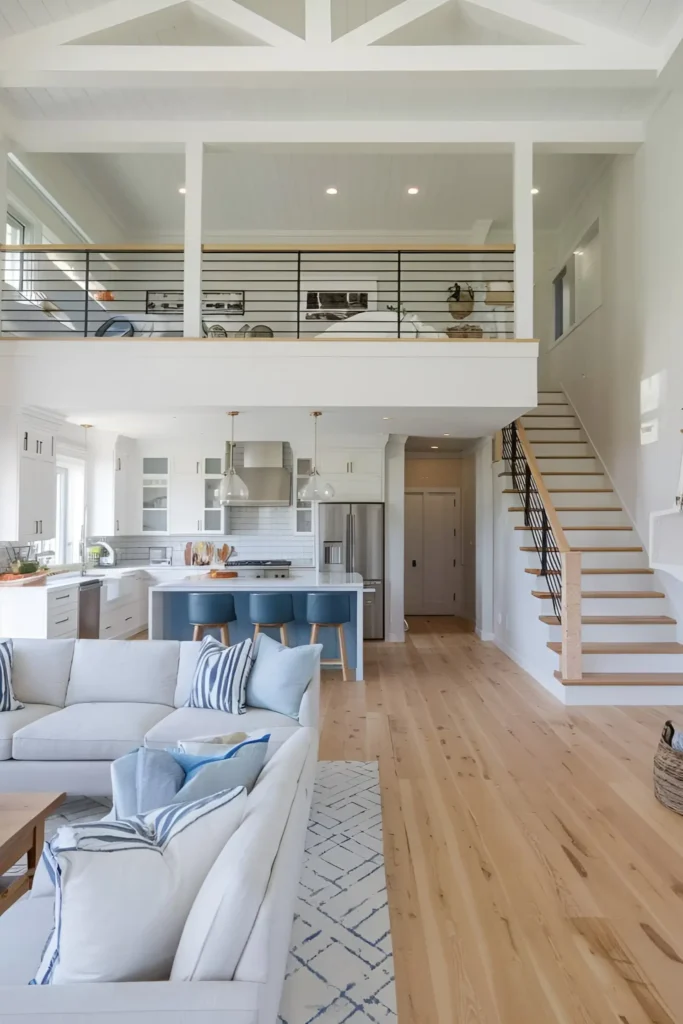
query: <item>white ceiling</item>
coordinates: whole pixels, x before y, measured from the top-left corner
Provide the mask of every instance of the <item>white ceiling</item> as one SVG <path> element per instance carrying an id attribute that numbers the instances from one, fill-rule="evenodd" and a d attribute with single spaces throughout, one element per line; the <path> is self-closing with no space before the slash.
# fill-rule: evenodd
<path id="1" fill-rule="evenodd" d="M 232 152 L 208 152 L 205 159 L 204 237 L 229 236 L 231 232 L 382 232 L 393 233 L 468 231 L 478 219 L 492 219 L 494 232 L 511 232 L 512 225 L 511 157 L 503 154 L 406 154 L 262 152 L 239 150 Z M 184 161 L 180 154 L 78 154 L 67 157 L 69 167 L 106 200 L 128 237 L 144 241 L 159 237 L 182 237 L 185 199 L 177 192 L 184 180 Z M 606 158 L 595 154 L 536 155 L 535 182 L 541 193 L 535 199 L 537 229 L 546 231 L 558 227 L 575 202 L 599 172 Z M 417 197 L 406 194 L 409 185 L 421 188 Z M 327 196 L 326 187 L 338 187 L 338 196 Z"/>

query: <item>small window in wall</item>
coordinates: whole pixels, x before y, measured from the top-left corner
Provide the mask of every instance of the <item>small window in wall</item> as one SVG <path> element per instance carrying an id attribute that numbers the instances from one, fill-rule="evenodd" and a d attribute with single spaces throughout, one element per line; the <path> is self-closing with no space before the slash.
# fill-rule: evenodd
<path id="1" fill-rule="evenodd" d="M 20 252 L 7 252 L 5 256 L 5 282 L 19 291 L 23 288 L 23 270 L 24 254 Z M 26 226 L 16 217 L 12 213 L 7 213 L 5 245 L 25 245 Z"/>
<path id="2" fill-rule="evenodd" d="M 554 280 L 554 336 L 557 341 L 598 308 L 601 303 L 601 256 L 599 222 L 597 220 L 584 235 L 569 259 Z"/>

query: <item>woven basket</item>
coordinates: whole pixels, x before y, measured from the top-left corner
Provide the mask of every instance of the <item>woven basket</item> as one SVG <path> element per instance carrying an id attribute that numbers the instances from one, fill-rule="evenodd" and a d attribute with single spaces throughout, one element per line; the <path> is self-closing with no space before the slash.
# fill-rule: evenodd
<path id="1" fill-rule="evenodd" d="M 654 760 L 654 791 L 656 797 L 663 805 L 683 815 L 683 752 L 672 749 L 671 742 L 675 729 L 671 722 L 667 721 L 662 733 Z"/>

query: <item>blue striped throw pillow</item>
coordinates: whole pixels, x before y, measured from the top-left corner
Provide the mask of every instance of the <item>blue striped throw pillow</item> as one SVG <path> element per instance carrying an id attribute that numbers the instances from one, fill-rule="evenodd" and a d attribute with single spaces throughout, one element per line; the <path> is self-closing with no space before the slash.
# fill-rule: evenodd
<path id="1" fill-rule="evenodd" d="M 21 709 L 25 706 L 16 700 L 12 688 L 13 645 L 11 639 L 0 641 L 0 712 L 12 711 Z"/>
<path id="2" fill-rule="evenodd" d="M 248 676 L 252 666 L 251 654 L 252 640 L 247 639 L 233 646 L 226 647 L 212 637 L 206 637 L 202 643 L 196 666 L 190 696 L 185 706 L 223 711 L 233 714 L 243 714 L 246 708 L 246 685 Z"/>

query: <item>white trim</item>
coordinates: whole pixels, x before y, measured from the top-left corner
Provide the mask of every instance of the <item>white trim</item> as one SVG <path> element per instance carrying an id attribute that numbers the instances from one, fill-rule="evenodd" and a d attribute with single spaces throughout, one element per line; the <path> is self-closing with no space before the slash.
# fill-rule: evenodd
<path id="1" fill-rule="evenodd" d="M 305 0 L 305 35 L 306 43 L 318 46 L 325 46 L 332 43 L 332 23 L 331 6 L 332 0 Z"/>
<path id="2" fill-rule="evenodd" d="M 583 316 L 580 320 L 576 322 L 566 331 L 556 339 L 549 344 L 546 349 L 547 353 L 551 351 L 571 336 L 571 335 L 597 312 L 602 308 L 603 303 L 601 300 L 595 307 Z"/>
<path id="3" fill-rule="evenodd" d="M 0 55 L 3 59 L 7 54 L 17 51 L 27 53 L 44 45 L 51 47 L 60 46 L 156 12 L 175 6 L 179 0 L 110 0 L 108 2 L 89 10 L 10 36 L 0 47 Z"/>
<path id="4" fill-rule="evenodd" d="M 200 8 L 216 18 L 247 33 L 270 46 L 303 46 L 303 40 L 299 37 L 266 18 L 256 13 L 234 0 L 193 0 L 193 6 Z"/>
<path id="5" fill-rule="evenodd" d="M 475 626 L 475 630 L 474 631 L 477 637 L 483 642 L 495 642 L 495 635 L 496 634 L 482 631 L 479 627 Z"/>
<path id="6" fill-rule="evenodd" d="M 450 0 L 404 0 L 394 6 L 347 33 L 335 41 L 335 46 L 351 45 L 356 46 L 367 46 L 378 41 L 436 9 L 446 4 Z M 308 4 L 315 4 L 318 0 L 307 0 Z"/>

